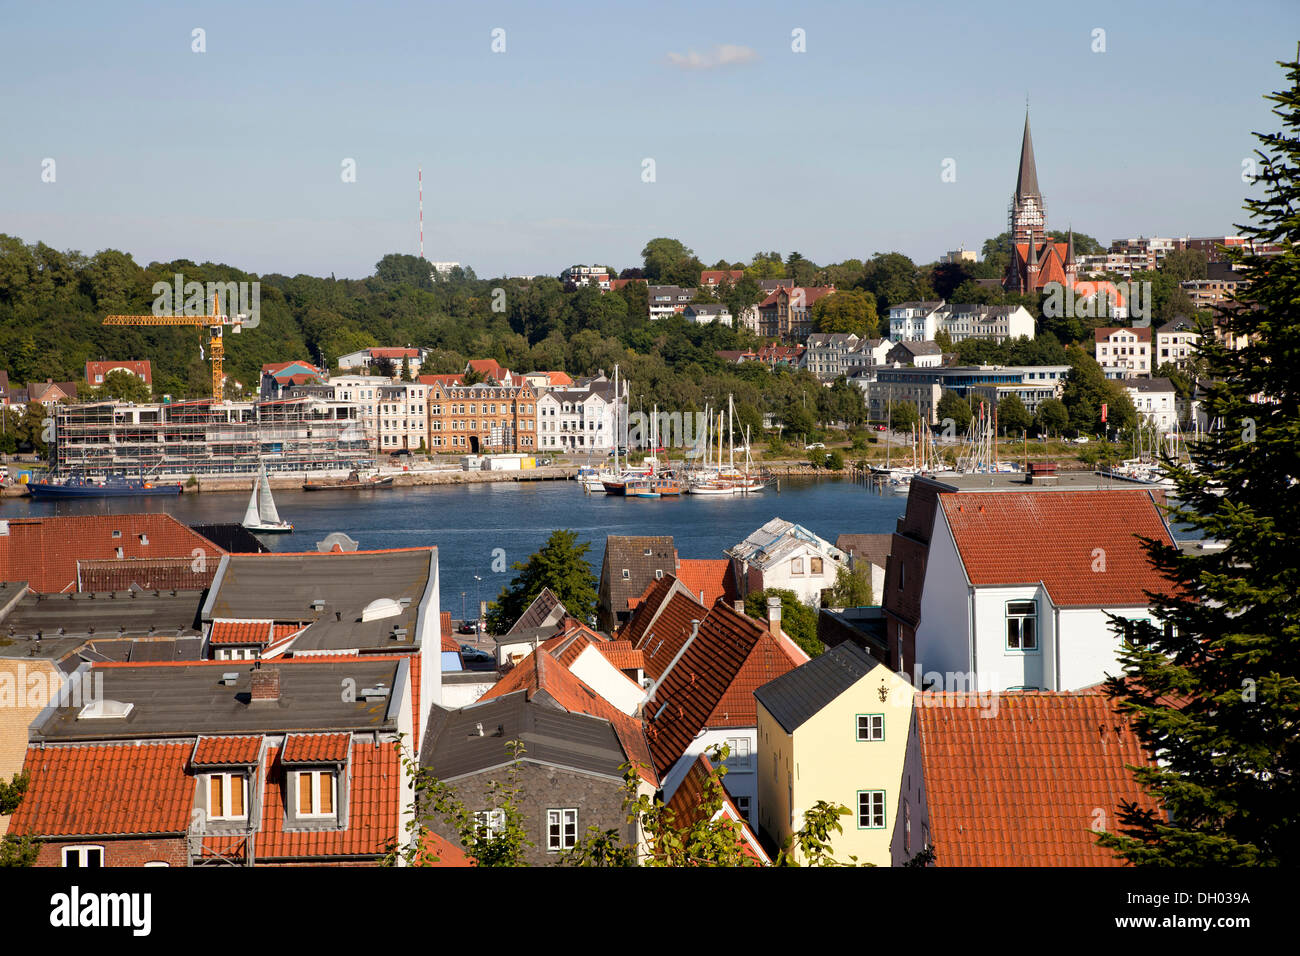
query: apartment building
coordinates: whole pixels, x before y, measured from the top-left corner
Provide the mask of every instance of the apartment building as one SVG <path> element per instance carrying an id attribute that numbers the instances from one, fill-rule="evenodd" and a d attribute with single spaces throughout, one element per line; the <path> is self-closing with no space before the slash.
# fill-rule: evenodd
<path id="1" fill-rule="evenodd" d="M 1127 378 L 1150 375 L 1152 371 L 1152 329 L 1148 327 L 1103 327 L 1095 330 L 1095 357 L 1108 378 Z"/>
<path id="2" fill-rule="evenodd" d="M 476 454 L 489 451 L 533 452 L 537 447 L 537 392 L 520 377 L 518 384 L 500 385 L 483 382 L 473 385 L 434 383 L 428 387 L 428 446 L 433 453 L 443 452 Z"/>

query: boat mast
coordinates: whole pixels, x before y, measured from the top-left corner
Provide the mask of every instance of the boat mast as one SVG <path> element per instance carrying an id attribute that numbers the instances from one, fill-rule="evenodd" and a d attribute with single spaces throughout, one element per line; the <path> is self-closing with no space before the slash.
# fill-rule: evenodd
<path id="1" fill-rule="evenodd" d="M 614 433 L 613 437 L 614 449 L 614 458 L 613 473 L 618 475 L 619 467 L 618 447 L 619 445 L 619 410 L 618 365 L 616 364 L 614 370 Z"/>
<path id="2" fill-rule="evenodd" d="M 734 472 L 734 447 L 733 424 L 733 403 L 731 394 L 729 394 L 728 401 L 728 432 L 729 454 L 729 470 Z"/>

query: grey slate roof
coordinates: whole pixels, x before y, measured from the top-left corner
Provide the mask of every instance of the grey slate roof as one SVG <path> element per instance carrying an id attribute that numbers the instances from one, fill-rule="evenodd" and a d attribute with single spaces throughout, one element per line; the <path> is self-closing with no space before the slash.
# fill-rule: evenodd
<path id="1" fill-rule="evenodd" d="M 511 636 L 527 632 L 531 633 L 543 628 L 551 628 L 563 619 L 567 612 L 563 604 L 547 586 L 542 589 L 508 631 L 506 636 Z"/>
<path id="2" fill-rule="evenodd" d="M 882 666 L 856 644 L 845 642 L 754 691 L 755 697 L 788 733 L 792 733 L 819 712 L 828 704 L 864 677 L 876 666 Z"/>
<path id="3" fill-rule="evenodd" d="M 448 781 L 509 764 L 512 758 L 506 744 L 515 739 L 524 744 L 523 760 L 622 779 L 621 767 L 628 759 L 609 721 L 552 707 L 528 700 L 526 691 L 520 691 L 451 711 L 433 706 L 422 745 L 420 763 L 441 780 Z M 484 735 L 477 733 L 480 724 Z"/>
<path id="4" fill-rule="evenodd" d="M 247 702 L 253 668 L 245 661 L 165 667 L 150 663 L 139 667 L 112 667 L 94 670 L 93 678 L 103 677 L 103 699 L 135 704 L 131 714 L 121 719 L 78 719 L 79 706 L 55 708 L 41 724 L 32 723 L 31 740 L 63 741 L 233 733 L 276 733 L 290 731 L 328 731 L 394 732 L 397 728 L 397 714 L 389 715 L 396 698 L 393 690 L 398 672 L 410 668 L 405 661 L 362 658 L 346 662 L 296 662 L 279 664 L 281 694 L 278 702 L 253 705 Z M 391 689 L 387 698 L 366 701 L 360 692 L 381 684 Z M 340 690 L 346 680 L 355 681 L 356 700 L 346 702 Z M 235 685 L 227 686 L 220 682 L 224 673 L 237 673 Z"/>
<path id="5" fill-rule="evenodd" d="M 400 551 L 311 554 L 230 555 L 222 560 L 225 568 L 215 581 L 203 613 L 205 621 L 219 618 L 267 620 L 285 623 L 313 622 L 295 641 L 294 650 L 342 650 L 351 649 L 398 650 L 417 646 L 417 612 L 430 578 L 431 560 L 436 560 L 436 547 Z M 364 622 L 360 620 L 363 608 L 379 598 L 410 599 L 400 615 Z M 408 637 L 404 644 L 390 638 L 394 627 L 406 627 Z M 311 605 L 317 599 L 324 601 L 324 610 L 315 612 Z"/>
<path id="6" fill-rule="evenodd" d="M 851 551 L 855 561 L 863 561 L 883 568 L 891 551 L 893 535 L 888 533 L 880 534 L 849 534 L 838 535 L 835 546 L 848 555 Z"/>
<path id="7" fill-rule="evenodd" d="M 1151 377 L 1153 378 L 1138 378 L 1125 380 L 1121 383 L 1125 388 L 1140 392 L 1170 392 L 1174 391 L 1171 380 L 1167 378 Z"/>
<path id="8" fill-rule="evenodd" d="M 602 586 L 608 581 L 609 606 L 612 613 L 626 613 L 628 599 L 640 596 L 647 586 L 656 579 L 655 571 L 662 570 L 664 575 L 677 574 L 677 555 L 672 536 L 636 536 L 608 535 L 602 570 Z M 623 569 L 629 570 L 629 578 L 625 580 L 622 576 Z"/>
<path id="9" fill-rule="evenodd" d="M 39 632 L 43 637 L 64 636 L 71 637 L 164 636 L 199 635 L 198 616 L 203 592 L 198 590 L 172 591 L 74 592 L 55 594 L 26 594 L 0 620 L 0 633 L 10 638 L 33 636 Z"/>

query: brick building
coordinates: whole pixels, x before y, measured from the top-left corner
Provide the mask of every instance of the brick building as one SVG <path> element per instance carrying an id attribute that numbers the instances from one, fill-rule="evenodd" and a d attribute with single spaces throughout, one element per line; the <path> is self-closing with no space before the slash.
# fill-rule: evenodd
<path id="1" fill-rule="evenodd" d="M 429 451 L 471 454 L 493 451 L 504 452 L 534 452 L 537 447 L 537 392 L 521 378 L 518 384 L 499 385 L 483 382 L 473 385 L 433 383 L 427 394 Z"/>

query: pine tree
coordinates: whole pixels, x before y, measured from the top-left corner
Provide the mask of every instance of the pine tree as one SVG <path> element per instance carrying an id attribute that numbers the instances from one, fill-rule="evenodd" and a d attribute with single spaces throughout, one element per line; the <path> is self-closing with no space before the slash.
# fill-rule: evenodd
<path id="1" fill-rule="evenodd" d="M 1206 331 L 1198 347 L 1210 380 L 1203 406 L 1214 428 L 1209 438 L 1191 448 L 1191 467 L 1168 466 L 1178 486 L 1172 516 L 1224 544 L 1223 549 L 1186 553 L 1148 541 L 1150 558 L 1175 584 L 1173 596 L 1154 596 L 1152 608 L 1160 625 L 1130 625 L 1124 676 L 1110 680 L 1108 687 L 1157 761 L 1135 772 L 1157 807 L 1124 806 L 1117 833 L 1104 833 L 1099 840 L 1133 863 L 1157 865 L 1294 865 L 1300 861 L 1300 775 L 1300 567 L 1300 389 L 1294 372 L 1300 353 L 1300 256 L 1294 246 L 1300 232 L 1300 62 L 1283 63 L 1290 88 L 1269 96 L 1284 131 L 1257 135 L 1260 197 L 1245 202 L 1254 224 L 1236 227 L 1254 243 L 1281 244 L 1283 254 L 1265 258 L 1248 251 L 1231 257 L 1245 267 L 1245 287 L 1218 317 L 1228 336 L 1251 336 L 1246 347 L 1231 351 Z"/>

